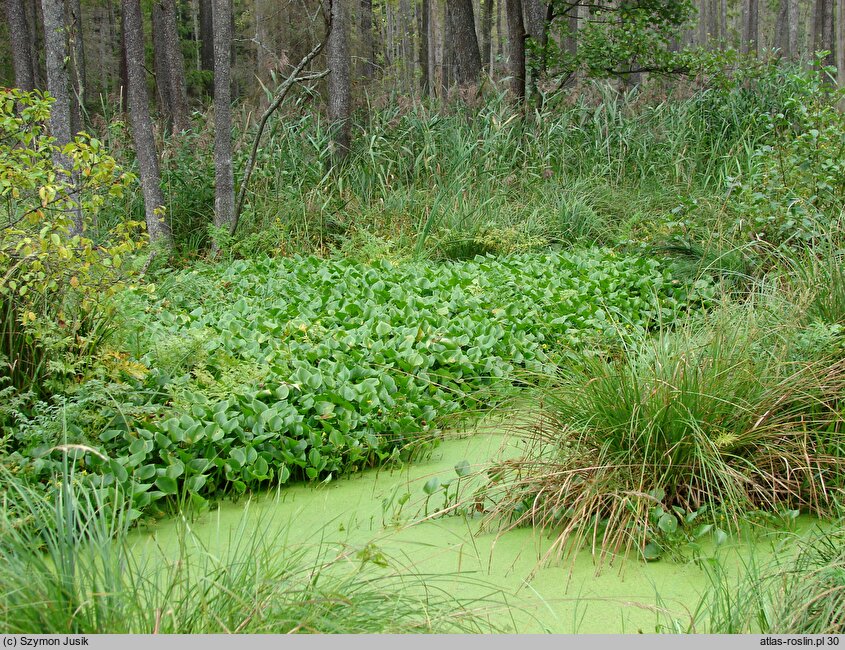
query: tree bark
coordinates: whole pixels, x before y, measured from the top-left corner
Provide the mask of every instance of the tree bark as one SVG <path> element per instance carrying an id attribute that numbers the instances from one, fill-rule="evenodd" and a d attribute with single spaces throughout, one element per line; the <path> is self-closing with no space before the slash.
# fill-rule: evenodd
<path id="1" fill-rule="evenodd" d="M 787 4 L 788 40 L 789 57 L 794 61 L 800 60 L 799 44 L 800 10 L 799 0 L 784 0 Z"/>
<path id="2" fill-rule="evenodd" d="M 816 0 L 815 7 L 815 14 L 814 21 L 815 27 L 814 50 L 819 51 L 824 50 L 830 52 L 822 61 L 823 65 L 828 66 L 834 66 L 836 61 L 835 54 L 834 31 L 834 11 L 833 0 Z"/>
<path id="3" fill-rule="evenodd" d="M 178 28 L 175 0 L 161 0 L 157 3 L 161 10 L 162 44 L 165 60 L 164 72 L 167 78 L 167 85 L 169 92 L 169 111 L 172 121 L 174 135 L 190 129 L 190 120 L 187 101 L 187 88 L 184 59 L 181 49 L 181 43 Z"/>
<path id="4" fill-rule="evenodd" d="M 127 93 L 130 124 L 138 162 L 140 179 L 144 200 L 147 229 L 151 243 L 160 243 L 169 244 L 170 231 L 163 214 L 164 200 L 160 185 L 159 163 L 155 146 L 152 120 L 150 116 L 145 67 L 142 14 L 139 0 L 121 0 L 122 16 L 122 27 L 125 53 L 127 80 Z"/>
<path id="5" fill-rule="evenodd" d="M 42 0 L 42 13 L 44 25 L 47 83 L 47 90 L 56 99 L 51 108 L 50 121 L 50 132 L 59 150 L 71 142 L 71 106 L 69 90 L 69 76 L 67 68 L 67 51 L 65 14 L 62 0 Z M 62 170 L 69 179 L 71 184 L 75 183 L 71 160 L 60 152 L 53 154 L 53 161 L 57 170 Z M 82 212 L 77 208 L 72 211 L 72 234 L 80 234 L 83 229 Z"/>
<path id="6" fill-rule="evenodd" d="M 214 78 L 214 125 L 215 131 L 214 148 L 215 170 L 215 207 L 214 226 L 232 228 L 234 223 L 235 201 L 231 133 L 231 59 L 232 37 L 232 9 L 231 0 L 213 0 L 212 6 L 213 22 Z"/>
<path id="7" fill-rule="evenodd" d="M 163 8 L 161 2 L 153 2 L 151 16 L 151 33 L 153 44 L 153 68 L 155 75 L 155 87 L 156 101 L 160 115 L 169 123 L 172 119 L 171 105 L 172 107 L 169 75 L 167 71 L 167 54 L 164 43 Z"/>
<path id="8" fill-rule="evenodd" d="M 348 155 L 351 142 L 351 93 L 350 66 L 346 25 L 346 13 L 343 0 L 323 0 L 326 13 L 331 12 L 331 28 L 327 37 L 326 48 L 329 71 L 328 78 L 328 117 L 331 124 L 333 149 L 332 164 L 337 164 L 343 161 Z"/>
<path id="9" fill-rule="evenodd" d="M 481 60 L 475 28 L 475 21 L 472 0 L 447 0 L 447 14 L 446 37 L 452 53 L 453 74 L 458 85 L 465 86 L 475 83 L 479 80 L 481 69 Z"/>
<path id="10" fill-rule="evenodd" d="M 79 110 L 80 117 L 84 112 L 84 108 L 87 102 L 87 86 L 82 15 L 81 0 L 69 0 L 68 7 L 70 15 L 69 28 L 72 62 L 72 67 L 74 75 L 73 82 L 73 88 L 75 96 L 75 103 Z"/>
<path id="11" fill-rule="evenodd" d="M 210 72 L 214 70 L 214 37 L 212 0 L 199 0 L 200 54 L 200 60 L 201 70 Z M 206 91 L 213 94 L 213 81 L 206 83 Z"/>
<path id="12" fill-rule="evenodd" d="M 27 19 L 23 0 L 6 0 L 6 13 L 8 24 L 16 87 L 28 92 L 35 89 L 35 75 L 31 56 L 32 44 L 32 36 Z"/>
<path id="13" fill-rule="evenodd" d="M 492 51 L 493 6 L 495 0 L 482 0 L 483 4 L 481 11 L 481 27 L 480 32 L 481 36 L 480 40 L 481 55 L 482 65 L 489 75 L 491 69 Z"/>
<path id="14" fill-rule="evenodd" d="M 510 84 L 509 85 L 511 94 L 518 103 L 524 103 L 526 96 L 525 82 L 526 78 L 525 46 L 526 34 L 523 22 L 522 6 L 520 0 L 505 0 L 505 8 L 508 37 L 508 49 Z"/>
<path id="15" fill-rule="evenodd" d="M 429 96 L 431 92 L 431 86 L 429 56 L 430 24 L 430 0 L 421 0 L 420 5 L 419 52 L 419 62 L 421 70 L 421 93 L 423 97 Z"/>
<path id="16" fill-rule="evenodd" d="M 742 52 L 746 54 L 756 54 L 758 52 L 759 38 L 759 0 L 747 0 L 743 17 Z"/>

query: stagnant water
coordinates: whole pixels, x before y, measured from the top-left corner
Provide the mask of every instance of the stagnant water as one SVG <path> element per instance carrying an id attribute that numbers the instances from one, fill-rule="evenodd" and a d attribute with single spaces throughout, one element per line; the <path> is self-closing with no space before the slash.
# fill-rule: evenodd
<path id="1" fill-rule="evenodd" d="M 455 596 L 478 597 L 496 586 L 512 604 L 512 623 L 519 632 L 592 633 L 650 633 L 673 618 L 685 626 L 709 582 L 704 570 L 692 560 L 662 560 L 648 563 L 631 559 L 605 568 L 598 574 L 590 552 L 584 551 L 573 561 L 538 567 L 538 559 L 550 540 L 539 532 L 524 528 L 503 533 L 478 532 L 480 520 L 454 516 L 419 519 L 443 506 L 443 497 L 435 494 L 427 504 L 423 486 L 432 476 L 455 479 L 455 465 L 467 460 L 474 468 L 502 453 L 518 453 L 516 442 L 509 442 L 500 435 L 484 433 L 446 439 L 425 460 L 390 470 L 371 471 L 323 484 L 289 486 L 245 503 L 225 503 L 191 523 L 191 531 L 211 547 L 225 545 L 232 532 L 252 521 L 279 527 L 286 542 L 361 547 L 371 544 L 420 574 L 446 577 L 461 574 L 455 581 L 437 581 Z M 738 572 L 744 558 L 753 552 L 758 559 L 789 550 L 796 533 L 781 528 L 731 540 L 722 546 L 706 545 L 701 556 L 718 559 L 729 571 Z M 154 529 L 140 533 L 141 548 L 175 549 L 179 525 L 173 520 L 160 522 Z M 797 529 L 807 529 L 813 522 L 802 520 Z M 404 494 L 411 496 L 402 504 Z"/>

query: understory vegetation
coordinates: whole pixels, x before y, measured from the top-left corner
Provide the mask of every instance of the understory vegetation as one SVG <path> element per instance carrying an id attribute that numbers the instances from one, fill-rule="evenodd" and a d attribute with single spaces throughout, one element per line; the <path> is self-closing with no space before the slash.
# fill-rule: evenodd
<path id="1" fill-rule="evenodd" d="M 0 194 L 4 198 L 0 239 L 0 507 L 0 629 L 5 632 L 322 632 L 491 631 L 486 604 L 460 603 L 399 571 L 365 579 L 348 569 L 345 556 L 316 558 L 249 531 L 220 558 L 184 533 L 178 558 L 164 564 L 134 553 L 131 529 L 168 514 L 187 520 L 225 498 L 242 498 L 295 481 L 323 482 L 387 463 L 412 462 L 438 443 L 440 431 L 487 409 L 529 402 L 537 417 L 516 433 L 527 441 L 521 456 L 491 463 L 448 510 L 471 512 L 489 528 L 536 527 L 551 536 L 545 561 L 591 551 L 600 562 L 627 555 L 653 561 L 706 539 L 720 543 L 750 518 L 811 515 L 834 523 L 845 514 L 845 277 L 841 231 L 845 193 L 845 125 L 836 94 L 817 72 L 773 63 L 667 90 L 661 83 L 625 94 L 596 83 L 580 92 L 551 94 L 533 113 L 516 111 L 495 93 L 472 105 L 375 108 L 358 128 L 350 159 L 327 172 L 330 136 L 306 98 L 290 104 L 262 147 L 238 233 L 207 226 L 213 207 L 213 160 L 202 155 L 205 126 L 167 143 L 163 183 L 175 250 L 151 256 L 139 224 L 143 212 L 120 122 L 65 149 L 82 184 L 52 168 L 57 152 L 43 132 L 50 101 L 36 93 L 0 91 Z M 801 550 L 791 566 L 749 574 L 734 608 L 727 576 L 717 575 L 696 627 L 716 632 L 843 632 L 841 527 Z M 85 231 L 71 232 L 73 206 L 86 210 Z"/>

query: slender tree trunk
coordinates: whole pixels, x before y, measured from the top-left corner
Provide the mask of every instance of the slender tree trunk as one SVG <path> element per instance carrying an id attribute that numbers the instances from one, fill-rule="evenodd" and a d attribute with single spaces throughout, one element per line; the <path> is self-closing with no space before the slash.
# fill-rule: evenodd
<path id="1" fill-rule="evenodd" d="M 360 0 L 360 19 L 359 23 L 360 31 L 360 39 L 362 55 L 359 68 L 359 75 L 367 79 L 372 79 L 375 73 L 375 48 L 373 34 L 373 11 L 372 0 Z"/>
<path id="2" fill-rule="evenodd" d="M 719 14 L 719 29 L 722 41 L 720 45 L 723 50 L 729 46 L 728 19 L 728 13 L 727 0 L 720 0 L 719 7 L 720 5 Z"/>
<path id="3" fill-rule="evenodd" d="M 127 93 L 130 124 L 138 162 L 140 180 L 144 198 L 145 212 L 148 234 L 152 243 L 169 243 L 170 231 L 164 219 L 164 200 L 160 185 L 159 163 L 155 146 L 152 120 L 150 116 L 145 67 L 143 28 L 140 0 L 121 0 L 122 14 L 122 28 L 125 51 L 126 69 L 128 81 Z"/>
<path id="4" fill-rule="evenodd" d="M 6 13 L 9 30 L 16 87 L 28 92 L 35 88 L 35 76 L 31 54 L 32 47 L 31 43 L 32 37 L 26 14 L 23 0 L 6 0 Z"/>
<path id="5" fill-rule="evenodd" d="M 39 89 L 46 87 L 46 73 L 43 64 L 42 58 L 40 54 L 45 48 L 43 36 L 43 18 L 40 0 L 23 0 L 27 23 L 29 27 L 29 34 L 30 58 L 33 74 L 34 88 Z"/>
<path id="6" fill-rule="evenodd" d="M 231 134 L 231 84 L 232 12 L 231 0 L 213 0 L 212 6 L 213 24 L 214 76 L 214 126 L 215 132 L 214 147 L 215 169 L 215 205 L 214 224 L 218 227 L 227 227 L 231 230 L 234 223 L 235 203 Z"/>
<path id="7" fill-rule="evenodd" d="M 748 0 L 744 6 L 742 44 L 742 52 L 748 54 L 755 54 L 758 52 L 759 40 L 759 0 Z"/>
<path id="8" fill-rule="evenodd" d="M 187 101 L 187 88 L 184 59 L 181 48 L 181 42 L 178 27 L 175 0 L 160 0 L 159 4 L 161 9 L 162 45 L 166 59 L 165 64 L 165 71 L 169 93 L 169 111 L 172 121 L 174 135 L 190 129 L 190 120 Z"/>
<path id="9" fill-rule="evenodd" d="M 415 58 L 413 54 L 413 24 L 411 18 L 411 11 L 410 0 L 399 0 L 399 22 L 400 38 L 399 43 L 401 52 L 400 57 L 401 62 L 403 86 L 406 94 L 411 95 L 413 91 L 414 64 Z"/>
<path id="10" fill-rule="evenodd" d="M 72 67 L 74 75 L 73 82 L 73 87 L 75 103 L 79 110 L 80 115 L 84 113 L 84 108 L 87 103 L 87 86 L 83 29 L 81 0 L 69 0 L 68 7 L 70 15 L 69 28 L 72 62 Z"/>
<path id="11" fill-rule="evenodd" d="M 780 0 L 775 25 L 775 46 L 779 51 L 782 57 L 787 58 L 790 56 L 788 39 L 788 4 L 787 0 Z"/>
<path id="12" fill-rule="evenodd" d="M 151 19 L 153 50 L 153 68 L 155 75 L 155 81 L 156 101 L 160 115 L 170 124 L 172 118 L 171 108 L 172 104 L 169 77 L 167 70 L 167 54 L 164 43 L 163 8 L 161 2 L 153 2 L 152 6 Z"/>
<path id="13" fill-rule="evenodd" d="M 423 97 L 428 97 L 431 92 L 430 65 L 429 59 L 430 23 L 430 0 L 421 0 L 420 4 L 419 51 L 419 62 L 421 69 L 421 93 Z"/>
<path id="14" fill-rule="evenodd" d="M 529 94 L 533 96 L 538 92 L 539 78 L 544 71 L 545 65 L 545 51 L 547 42 L 546 23 L 546 8 L 540 0 L 522 0 L 523 10 L 523 25 L 527 34 L 533 41 L 539 52 L 533 51 L 527 55 L 526 68 L 527 85 L 529 89 Z"/>
<path id="15" fill-rule="evenodd" d="M 447 0 L 447 39 L 453 53 L 455 81 L 462 87 L 478 82 L 481 70 L 481 60 L 475 28 L 475 21 L 472 0 Z"/>
<path id="16" fill-rule="evenodd" d="M 492 51 L 493 6 L 495 0 L 482 0 L 483 4 L 481 11 L 481 36 L 480 41 L 482 65 L 489 75 L 491 69 Z"/>
<path id="17" fill-rule="evenodd" d="M 504 61 L 504 39 L 503 6 L 504 0 L 496 0 L 496 57 L 499 62 Z M 495 61 L 491 68 L 495 69 Z"/>
<path id="18" fill-rule="evenodd" d="M 799 43 L 800 9 L 799 0 L 784 0 L 787 4 L 788 40 L 789 57 L 794 61 L 800 60 Z"/>
<path id="19" fill-rule="evenodd" d="M 351 142 L 351 89 L 349 51 L 346 30 L 346 11 L 342 0 L 324 0 L 324 6 L 327 12 L 331 10 L 331 30 L 327 38 L 326 48 L 329 71 L 328 78 L 328 117 L 332 127 L 333 155 L 331 164 L 337 164 L 343 161 L 348 155 Z"/>
<path id="20" fill-rule="evenodd" d="M 814 21 L 815 27 L 814 50 L 819 51 L 824 50 L 830 52 L 821 62 L 826 66 L 831 66 L 836 64 L 834 36 L 834 11 L 833 0 L 816 0 L 815 7 L 815 17 Z"/>
<path id="21" fill-rule="evenodd" d="M 201 70 L 211 72 L 214 70 L 214 37 L 212 0 L 199 0 L 200 55 L 200 62 Z M 206 84 L 206 91 L 213 94 L 213 80 Z"/>
<path id="22" fill-rule="evenodd" d="M 520 0 L 505 0 L 505 8 L 508 36 L 508 49 L 510 84 L 510 91 L 514 99 L 520 104 L 524 102 L 526 97 L 526 91 L 525 87 L 526 77 L 525 45 L 526 39 L 526 34 L 523 23 L 522 9 Z"/>
<path id="23" fill-rule="evenodd" d="M 50 132 L 57 146 L 61 148 L 71 142 L 71 105 L 69 89 L 70 85 L 67 67 L 68 56 L 67 51 L 65 14 L 62 0 L 42 0 L 42 13 L 44 24 L 47 82 L 47 89 L 55 99 L 50 116 Z M 72 171 L 72 161 L 62 153 L 55 153 L 53 161 L 56 168 L 63 170 L 72 185 L 76 180 Z M 72 211 L 72 234 L 80 234 L 83 229 L 82 212 L 77 208 Z M 75 192 L 70 194 L 75 200 Z"/>

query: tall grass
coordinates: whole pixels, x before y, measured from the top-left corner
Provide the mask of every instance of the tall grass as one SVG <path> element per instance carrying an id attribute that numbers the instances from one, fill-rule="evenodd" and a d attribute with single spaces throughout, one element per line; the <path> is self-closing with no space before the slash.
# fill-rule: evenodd
<path id="1" fill-rule="evenodd" d="M 444 256 L 469 254 L 465 246 L 451 247 L 450 238 L 462 243 L 481 238 L 487 229 L 514 230 L 521 236 L 547 244 L 624 239 L 644 232 L 652 234 L 678 204 L 678 196 L 701 198 L 701 205 L 720 205 L 732 183 L 752 168 L 754 152 L 767 136 L 760 116 L 780 106 L 797 87 L 788 74 L 775 69 L 756 85 L 762 92 L 750 92 L 738 84 L 700 89 L 687 96 L 664 96 L 646 100 L 636 93 L 619 93 L 600 83 L 585 86 L 576 96 L 561 93 L 532 114 L 515 112 L 504 94 L 491 94 L 479 105 L 396 104 L 360 112 L 356 119 L 354 144 L 349 161 L 337 170 L 325 171 L 330 151 L 329 129 L 308 94 L 288 104 L 271 124 L 260 151 L 236 246 L 236 254 L 312 252 L 329 252 L 360 230 L 392 242 L 401 253 Z M 174 235 L 186 249 L 207 244 L 204 224 L 210 221 L 212 186 L 210 136 L 202 131 L 168 147 L 163 174 Z M 570 206 L 584 206 L 596 216 L 585 233 Z M 250 124 L 247 118 L 237 141 L 249 142 Z M 139 212 L 140 201 L 130 208 Z"/>
<path id="2" fill-rule="evenodd" d="M 662 533 L 673 533 L 689 522 L 737 528 L 745 513 L 755 510 L 802 509 L 822 516 L 834 512 L 841 502 L 845 462 L 832 443 L 839 439 L 841 424 L 839 397 L 845 389 L 845 366 L 839 361 L 789 362 L 790 337 L 753 304 L 729 308 L 701 323 L 690 322 L 677 331 L 665 331 L 616 358 L 593 355 L 560 370 L 555 387 L 542 395 L 543 408 L 537 424 L 527 431 L 528 447 L 522 458 L 506 461 L 491 471 L 496 476 L 494 520 L 505 519 L 508 526 L 533 525 L 550 530 L 556 539 L 546 557 L 571 553 L 586 546 L 601 558 L 636 550 L 646 555 L 650 544 L 660 543 Z"/>
<path id="3" fill-rule="evenodd" d="M 2 633 L 265 633 L 313 632 L 344 633 L 408 632 L 482 632 L 495 630 L 495 598 L 465 602 L 449 596 L 447 588 L 407 570 L 398 571 L 381 552 L 367 555 L 354 548 L 293 548 L 284 541 L 283 529 L 274 531 L 267 521 L 241 526 L 221 549 L 208 546 L 184 523 L 178 536 L 178 550 L 154 549 L 129 531 L 128 504 L 119 494 L 84 490 L 76 486 L 70 470 L 51 498 L 19 481 L 5 471 L 0 478 L 5 489 L 0 517 L 0 626 Z"/>
<path id="4" fill-rule="evenodd" d="M 799 543 L 797 554 L 785 560 L 761 561 L 753 556 L 744 563 L 742 572 L 738 579 L 717 562 L 706 567 L 711 586 L 694 613 L 690 630 L 716 634 L 845 634 L 845 531 L 839 526 L 826 531 L 818 531 Z"/>

